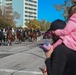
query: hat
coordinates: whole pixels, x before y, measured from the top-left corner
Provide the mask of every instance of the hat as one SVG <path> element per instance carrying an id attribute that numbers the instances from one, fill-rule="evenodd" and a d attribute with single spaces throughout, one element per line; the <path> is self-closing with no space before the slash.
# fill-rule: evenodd
<path id="1" fill-rule="evenodd" d="M 58 19 L 56 20 L 51 23 L 49 31 L 59 29 L 63 29 L 66 25 L 65 21 Z"/>

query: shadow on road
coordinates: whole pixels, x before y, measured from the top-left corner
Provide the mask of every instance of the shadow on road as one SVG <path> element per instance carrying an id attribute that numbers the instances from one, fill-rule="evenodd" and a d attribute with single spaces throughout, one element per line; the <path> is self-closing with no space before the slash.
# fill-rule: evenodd
<path id="1" fill-rule="evenodd" d="M 13 54 L 0 54 L 0 58 L 4 58 L 4 57 L 12 55 Z"/>

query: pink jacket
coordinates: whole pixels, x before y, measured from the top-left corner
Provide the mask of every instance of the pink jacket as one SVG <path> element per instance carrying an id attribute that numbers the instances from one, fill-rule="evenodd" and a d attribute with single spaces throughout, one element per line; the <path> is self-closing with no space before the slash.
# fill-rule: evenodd
<path id="1" fill-rule="evenodd" d="M 55 32 L 56 35 L 60 36 L 60 37 L 63 41 L 64 44 L 69 48 L 75 51 L 76 51 L 76 13 L 72 15 L 67 23 L 66 27 L 63 29 L 57 29 Z M 57 44 L 58 45 L 59 42 L 55 44 L 55 48 Z M 60 41 L 60 43 L 61 43 L 61 42 Z"/>

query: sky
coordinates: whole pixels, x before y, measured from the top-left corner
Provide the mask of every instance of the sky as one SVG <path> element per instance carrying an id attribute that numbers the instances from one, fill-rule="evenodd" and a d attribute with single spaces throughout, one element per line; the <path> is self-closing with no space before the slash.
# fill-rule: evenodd
<path id="1" fill-rule="evenodd" d="M 61 14 L 62 13 L 58 11 L 54 8 L 54 4 L 61 4 L 65 1 L 63 0 L 38 0 L 38 20 L 43 20 L 43 19 L 47 21 L 52 22 L 57 19 L 61 19 L 64 20 L 64 19 Z"/>

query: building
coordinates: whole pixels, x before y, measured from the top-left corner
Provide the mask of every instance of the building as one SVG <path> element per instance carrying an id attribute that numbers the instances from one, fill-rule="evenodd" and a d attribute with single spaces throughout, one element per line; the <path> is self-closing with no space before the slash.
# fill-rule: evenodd
<path id="1" fill-rule="evenodd" d="M 19 19 L 16 19 L 17 23 L 17 26 L 25 26 L 25 22 L 29 21 L 28 22 L 30 21 L 28 20 L 34 19 L 38 19 L 38 0 L 19 0 L 21 1 L 17 0 L 13 0 L 13 7 L 14 11 L 19 12 L 17 13 L 21 16 L 20 17 Z M 17 4 L 18 4 L 18 5 L 17 6 Z M 16 6 L 16 7 L 15 8 L 15 6 Z"/>
<path id="2" fill-rule="evenodd" d="M 6 0 L 6 6 L 12 6 L 12 0 Z"/>
<path id="3" fill-rule="evenodd" d="M 6 14 L 5 19 L 8 21 L 12 21 L 13 20 L 12 15 L 13 15 L 12 8 L 12 0 L 6 0 L 4 10 L 5 16 Z"/>
<path id="4" fill-rule="evenodd" d="M 37 10 L 38 6 L 38 0 L 25 0 L 24 4 L 25 2 L 24 11 L 24 23 L 32 19 L 37 19 L 37 12 L 38 8 Z"/>
<path id="5" fill-rule="evenodd" d="M 4 17 L 6 20 L 7 21 L 11 22 L 10 21 L 12 22 L 12 14 L 13 16 L 12 11 L 12 0 L 0 0 L 1 10 L 2 8 L 2 14 L 6 15 Z"/>
<path id="6" fill-rule="evenodd" d="M 13 5 L 13 0 L 2 0 L 2 11 L 5 16 L 3 17 L 7 20 L 6 21 L 10 22 L 14 24 L 16 24 L 16 21 L 14 20 L 13 13 L 13 8 L 12 3 Z"/>
<path id="7" fill-rule="evenodd" d="M 29 21 L 28 22 L 30 21 L 28 20 L 34 19 L 38 19 L 38 0 L 2 0 L 4 5 L 7 6 L 5 7 L 11 6 L 13 7 L 6 10 L 10 10 L 11 15 L 12 14 L 12 10 L 15 14 L 14 15 L 16 16 L 15 21 L 17 22 L 16 25 L 19 26 L 23 26 L 21 27 L 25 26 L 25 22 Z"/>

